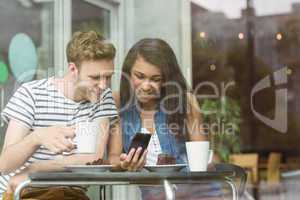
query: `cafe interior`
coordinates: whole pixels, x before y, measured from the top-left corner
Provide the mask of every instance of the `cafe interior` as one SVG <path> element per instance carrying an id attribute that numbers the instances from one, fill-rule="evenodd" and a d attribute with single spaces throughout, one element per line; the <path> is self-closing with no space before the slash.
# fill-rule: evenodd
<path id="1" fill-rule="evenodd" d="M 161 38 L 168 42 L 176 54 L 181 70 L 198 102 L 202 112 L 203 123 L 207 125 L 204 129 L 208 135 L 210 146 L 214 153 L 214 162 L 238 165 L 245 170 L 247 177 L 245 189 L 240 199 L 258 200 L 271 199 L 289 200 L 298 199 L 300 195 L 300 122 L 300 81 L 300 0 L 146 0 L 0 0 L 0 112 L 4 108 L 11 96 L 22 83 L 53 76 L 61 77 L 67 70 L 65 48 L 74 32 L 94 30 L 113 43 L 117 50 L 115 61 L 115 72 L 112 82 L 112 90 L 119 90 L 120 72 L 124 58 L 129 49 L 139 40 L 146 37 Z M 112 186 L 105 189 L 106 199 L 139 199 L 138 187 L 130 186 Z M 99 186 L 91 186 L 88 192 L 90 199 L 100 199 L 101 194 Z M 3 145 L 7 124 L 1 119 L 0 146 Z M 21 59 L 13 52 L 13 48 L 26 52 L 22 58 L 22 62 L 16 62 Z M 26 35 L 27 41 L 15 40 L 20 35 Z M 230 190 L 224 188 L 226 194 Z M 229 193 L 227 199 L 231 198 Z"/>

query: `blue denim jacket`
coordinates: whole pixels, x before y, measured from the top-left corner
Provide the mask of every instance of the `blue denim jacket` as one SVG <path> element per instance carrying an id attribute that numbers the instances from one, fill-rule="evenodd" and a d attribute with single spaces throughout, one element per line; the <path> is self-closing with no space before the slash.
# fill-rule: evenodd
<path id="1" fill-rule="evenodd" d="M 156 132 L 158 136 L 160 143 L 161 149 L 163 153 L 168 153 L 176 158 L 176 163 L 186 163 L 186 151 L 184 142 L 179 142 L 167 127 L 166 118 L 166 114 L 159 110 L 155 114 L 155 124 Z M 124 152 L 128 152 L 131 141 L 136 133 L 140 132 L 142 127 L 141 122 L 140 113 L 135 105 L 131 105 L 125 110 L 120 113 L 121 119 L 123 135 L 123 142 Z"/>

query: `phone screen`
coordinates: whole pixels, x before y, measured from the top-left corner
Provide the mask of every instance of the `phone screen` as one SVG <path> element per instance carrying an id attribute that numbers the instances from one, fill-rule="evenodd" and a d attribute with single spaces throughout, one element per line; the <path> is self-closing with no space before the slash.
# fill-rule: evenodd
<path id="1" fill-rule="evenodd" d="M 137 133 L 132 140 L 131 143 L 130 147 L 127 153 L 129 153 L 132 148 L 134 148 L 136 151 L 138 147 L 142 147 L 142 151 L 140 155 L 142 155 L 145 149 L 147 149 L 151 136 L 151 134 L 149 134 Z"/>

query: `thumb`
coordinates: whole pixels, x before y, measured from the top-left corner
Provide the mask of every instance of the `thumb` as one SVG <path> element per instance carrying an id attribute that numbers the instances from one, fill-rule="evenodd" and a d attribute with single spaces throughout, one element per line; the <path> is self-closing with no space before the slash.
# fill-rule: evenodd
<path id="1" fill-rule="evenodd" d="M 13 190 L 11 186 L 9 185 L 8 184 L 6 191 L 7 195 L 9 195 L 13 194 Z"/>
<path id="2" fill-rule="evenodd" d="M 123 153 L 120 155 L 120 160 L 122 161 L 126 160 L 127 154 Z"/>

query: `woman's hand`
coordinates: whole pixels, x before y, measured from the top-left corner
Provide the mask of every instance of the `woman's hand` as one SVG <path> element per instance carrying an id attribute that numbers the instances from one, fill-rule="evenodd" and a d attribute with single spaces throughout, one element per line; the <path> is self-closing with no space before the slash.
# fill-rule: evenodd
<path id="1" fill-rule="evenodd" d="M 142 149 L 140 146 L 136 151 L 134 148 L 130 150 L 131 151 L 127 154 L 124 153 L 120 155 L 120 165 L 121 169 L 125 169 L 129 171 L 140 171 L 144 166 L 146 162 L 147 151 L 146 149 L 142 155 L 141 156 L 142 150 Z"/>

